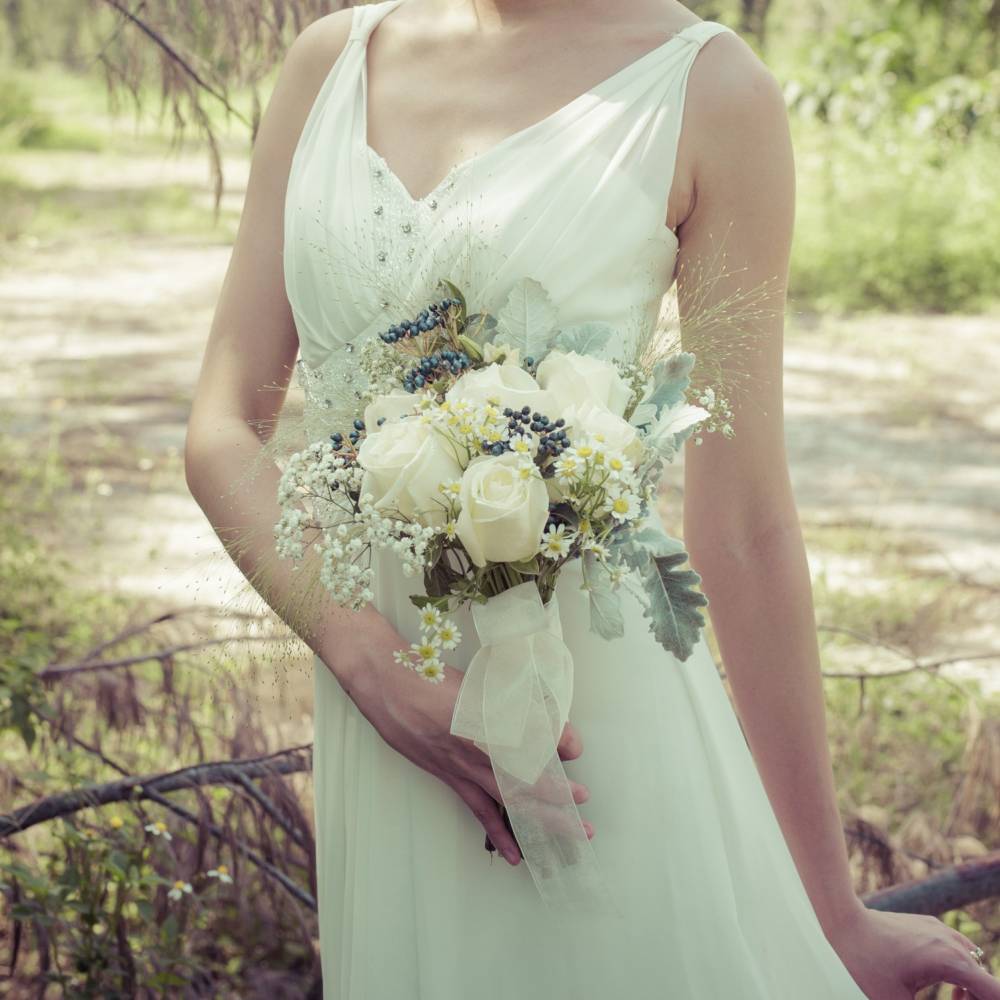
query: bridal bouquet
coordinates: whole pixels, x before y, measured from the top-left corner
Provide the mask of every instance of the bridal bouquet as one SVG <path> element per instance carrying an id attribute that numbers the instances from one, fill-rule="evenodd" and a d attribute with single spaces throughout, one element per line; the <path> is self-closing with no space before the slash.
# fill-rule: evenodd
<path id="1" fill-rule="evenodd" d="M 463 291 L 447 280 L 439 283 L 440 299 L 368 339 L 360 361 L 368 380 L 353 419 L 290 457 L 279 483 L 280 520 L 275 528 L 279 555 L 299 560 L 310 543 L 322 556 L 321 582 L 340 605 L 357 609 L 374 599 L 372 556 L 377 549 L 395 553 L 406 576 L 422 577 L 423 587 L 411 597 L 420 621 L 420 638 L 395 658 L 432 682 L 444 679 L 444 655 L 463 638 L 449 614 L 462 605 L 470 605 L 480 644 L 460 687 L 451 728 L 490 754 L 504 802 L 504 814 L 546 899 L 580 903 L 580 889 L 592 888 L 582 862 L 578 815 L 555 749 L 567 719 L 572 692 L 572 658 L 562 638 L 555 592 L 561 569 L 579 559 L 582 583 L 589 596 L 591 629 L 606 640 L 623 635 L 621 586 L 633 583 L 657 642 L 682 661 L 689 656 L 704 622 L 700 609 L 707 603 L 681 543 L 665 534 L 652 508 L 662 468 L 696 429 L 732 432 L 724 402 L 707 389 L 694 404 L 685 398 L 696 356 L 683 350 L 645 363 L 606 360 L 617 331 L 599 322 L 561 328 L 551 299 L 539 283 L 527 277 L 514 285 L 496 314 L 470 311 Z M 570 865 L 578 866 L 575 883 L 564 876 Z"/>

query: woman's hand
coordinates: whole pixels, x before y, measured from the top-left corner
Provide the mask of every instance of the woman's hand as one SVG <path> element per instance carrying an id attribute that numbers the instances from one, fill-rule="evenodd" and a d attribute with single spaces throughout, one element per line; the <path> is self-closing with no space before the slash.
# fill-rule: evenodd
<path id="1" fill-rule="evenodd" d="M 464 672 L 446 665 L 444 681 L 432 682 L 393 660 L 393 650 L 408 648 L 408 643 L 390 628 L 383 628 L 378 636 L 366 635 L 364 658 L 349 674 L 349 683 L 344 685 L 355 704 L 391 747 L 454 789 L 483 826 L 490 840 L 512 866 L 518 864 L 522 855 L 515 839 L 504 823 L 500 810 L 502 801 L 489 757 L 470 740 L 450 734 L 450 724 Z M 576 730 L 567 721 L 558 746 L 560 760 L 575 759 L 582 754 L 582 742 Z M 587 801 L 590 792 L 583 784 L 569 781 L 576 804 Z M 592 823 L 582 821 L 589 840 L 594 834 Z"/>
<path id="2" fill-rule="evenodd" d="M 855 980 L 870 1000 L 911 1000 L 919 990 L 931 985 L 948 984 L 954 986 L 949 1000 L 1000 1000 L 1000 983 L 985 969 L 979 966 L 970 953 L 977 946 L 966 937 L 934 916 L 889 912 L 864 908 L 825 933 Z"/>

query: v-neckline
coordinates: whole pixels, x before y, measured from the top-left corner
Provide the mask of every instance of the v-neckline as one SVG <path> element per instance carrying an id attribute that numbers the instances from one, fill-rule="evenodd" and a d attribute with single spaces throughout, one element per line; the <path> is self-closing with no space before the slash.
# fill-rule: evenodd
<path id="1" fill-rule="evenodd" d="M 371 36 L 380 21 L 405 0 L 386 0 L 387 9 L 365 26 L 360 38 L 360 84 L 361 88 L 360 135 L 364 153 L 371 160 L 375 160 L 398 187 L 403 195 L 411 205 L 421 207 L 437 199 L 449 183 L 462 172 L 496 154 L 518 141 L 571 113 L 588 98 L 599 95 L 607 88 L 612 86 L 631 73 L 650 63 L 690 30 L 704 24 L 714 23 L 703 19 L 686 26 L 673 34 L 669 39 L 649 50 L 536 121 L 509 134 L 483 151 L 465 158 L 452 165 L 441 179 L 424 195 L 415 197 L 383 155 L 373 148 L 368 141 L 368 45 Z M 362 5 L 356 4 L 352 9 L 352 17 Z"/>

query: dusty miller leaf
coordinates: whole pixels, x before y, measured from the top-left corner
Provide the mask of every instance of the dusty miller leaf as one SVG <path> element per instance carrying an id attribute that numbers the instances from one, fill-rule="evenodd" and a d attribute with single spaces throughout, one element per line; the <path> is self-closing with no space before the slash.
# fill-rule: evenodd
<path id="1" fill-rule="evenodd" d="M 688 558 L 682 542 L 653 527 L 645 527 L 623 533 L 617 548 L 622 561 L 637 573 L 643 585 L 647 601 L 643 614 L 651 622 L 651 630 L 664 649 L 683 661 L 690 656 L 705 621 L 699 609 L 709 604 L 704 594 L 695 589 L 702 579 L 693 569 L 683 570 L 679 568 Z"/>
<path id="2" fill-rule="evenodd" d="M 512 347 L 521 348 L 521 356 L 539 359 L 549 350 L 554 336 L 558 312 L 542 285 L 534 279 L 526 277 L 515 283 L 503 305 L 497 312 L 498 329 L 494 331 L 492 339 L 494 343 L 508 342 Z"/>
<path id="3" fill-rule="evenodd" d="M 620 596 L 614 592 L 610 576 L 607 570 L 597 559 L 592 550 L 582 554 L 583 589 L 587 590 L 589 598 L 591 630 L 606 640 L 624 636 L 624 623 L 620 603 Z"/>
<path id="4" fill-rule="evenodd" d="M 642 400 L 640 404 L 650 404 L 656 407 L 657 417 L 664 406 L 672 406 L 684 399 L 684 394 L 689 382 L 689 375 L 695 361 L 695 355 L 690 352 L 679 352 L 669 358 L 658 362 L 652 372 L 654 387 L 649 396 Z"/>
<path id="5" fill-rule="evenodd" d="M 575 326 L 569 327 L 559 331 L 554 342 L 555 348 L 566 353 L 573 352 L 582 355 L 597 355 L 601 353 L 613 335 L 614 329 L 606 324 L 595 322 L 588 322 Z"/>
<path id="6" fill-rule="evenodd" d="M 650 600 L 644 614 L 651 622 L 653 634 L 663 647 L 683 661 L 688 659 L 698 639 L 700 631 L 705 623 L 704 617 L 698 609 L 709 604 L 705 595 L 694 588 L 700 581 L 700 576 L 692 569 L 684 570 L 677 568 L 687 560 L 687 553 L 683 551 L 664 556 L 652 556 L 642 577 Z"/>
<path id="7" fill-rule="evenodd" d="M 654 449 L 665 459 L 670 460 L 679 448 L 695 431 L 697 427 L 710 414 L 705 408 L 680 402 L 667 408 L 661 415 L 659 419 L 648 431 L 644 441 L 650 447 Z"/>

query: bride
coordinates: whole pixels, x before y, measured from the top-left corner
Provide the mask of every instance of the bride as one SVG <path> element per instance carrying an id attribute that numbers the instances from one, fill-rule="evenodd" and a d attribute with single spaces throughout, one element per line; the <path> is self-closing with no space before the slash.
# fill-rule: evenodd
<path id="1" fill-rule="evenodd" d="M 868 910 L 854 894 L 832 780 L 809 574 L 786 464 L 782 418 L 782 319 L 793 222 L 794 169 L 784 102 L 776 80 L 741 38 L 718 22 L 701 20 L 673 0 L 386 0 L 335 12 L 312 23 L 290 47 L 257 137 L 241 223 L 214 317 L 188 428 L 185 459 L 189 487 L 241 570 L 315 653 L 314 775 L 320 936 L 325 996 L 339 1000 L 501 1000 L 748 998 L 752 1000 L 905 1000 L 930 983 L 954 984 L 953 996 L 1000 1000 L 1000 990 L 970 940 L 934 917 Z M 274 463 L 248 490 L 232 491 L 264 444 L 257 428 L 278 416 L 296 358 L 349 375 L 363 340 L 392 321 L 392 309 L 423 260 L 458 261 L 456 227 L 471 211 L 503 261 L 488 276 L 499 289 L 528 274 L 550 289 L 562 316 L 578 323 L 595 314 L 623 329 L 636 313 L 649 319 L 675 280 L 682 319 L 704 287 L 715 302 L 773 279 L 760 350 L 742 359 L 754 398 L 734 409 L 732 439 L 713 434 L 685 451 L 684 539 L 706 597 L 739 720 L 703 638 L 683 663 L 653 641 L 636 600 L 625 607 L 625 636 L 607 640 L 589 631 L 579 575 L 566 568 L 557 587 L 562 630 L 576 667 L 573 708 L 558 747 L 589 843 L 617 899 L 619 914 L 588 920 L 544 908 L 505 817 L 489 756 L 448 729 L 476 632 L 468 621 L 441 684 L 400 668 L 391 655 L 415 638 L 408 596 L 415 587 L 389 559 L 378 560 L 374 602 L 358 612 L 294 599 L 295 573 L 273 555 L 279 469 Z M 727 269 L 688 280 L 694 261 L 717 260 L 715 240 L 725 233 Z M 377 275 L 374 284 L 349 279 L 361 267 Z M 484 848 L 484 831 L 506 864 Z"/>

